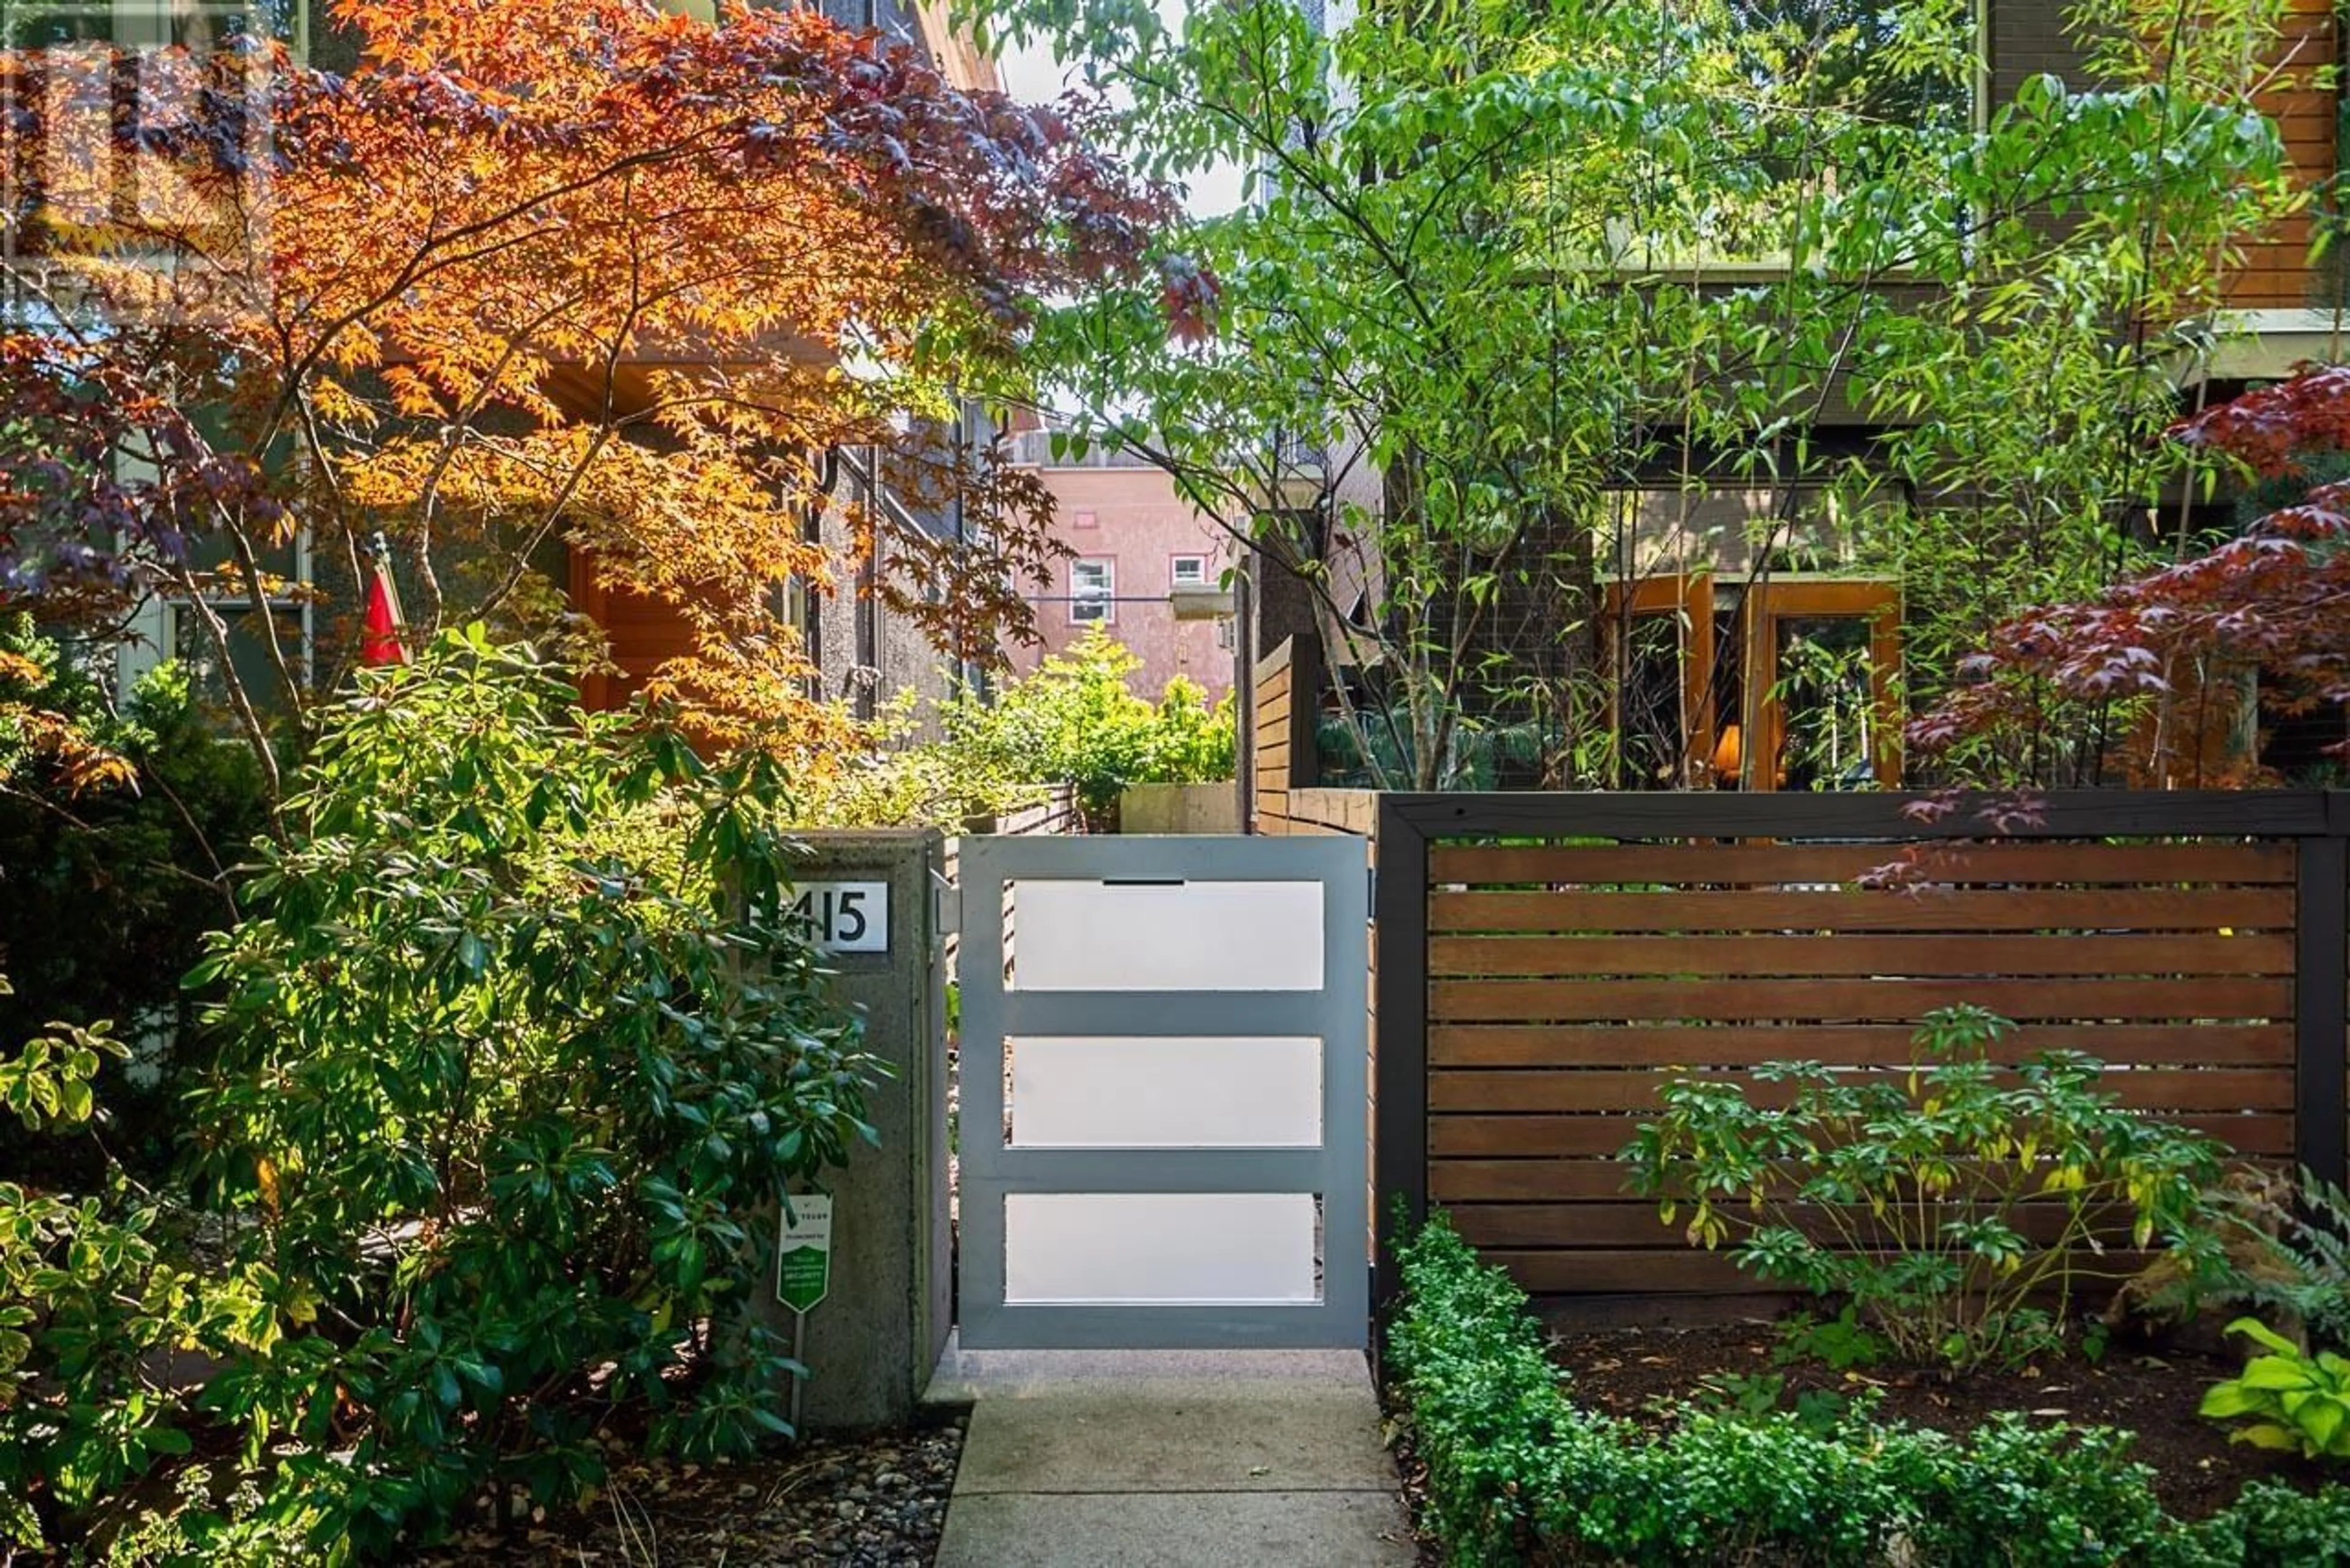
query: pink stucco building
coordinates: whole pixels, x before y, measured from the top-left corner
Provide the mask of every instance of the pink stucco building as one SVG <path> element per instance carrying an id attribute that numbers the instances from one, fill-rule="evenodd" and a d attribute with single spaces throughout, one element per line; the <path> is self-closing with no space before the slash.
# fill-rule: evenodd
<path id="1" fill-rule="evenodd" d="M 1135 684 L 1139 693 L 1156 700 L 1174 676 L 1184 675 L 1218 699 L 1231 690 L 1234 674 L 1233 626 L 1228 608 L 1215 618 L 1178 618 L 1174 597 L 1180 595 L 1196 614 L 1207 607 L 1234 555 L 1230 535 L 1180 499 L 1165 472 L 1129 457 L 1093 451 L 1081 462 L 1053 462 L 1046 432 L 1032 431 L 1018 437 L 1021 457 L 1035 466 L 1056 503 L 1055 532 L 1076 554 L 1059 566 L 1056 582 L 1032 594 L 1043 646 L 1013 649 L 1013 663 L 1024 673 L 1100 624 L 1144 661 Z"/>

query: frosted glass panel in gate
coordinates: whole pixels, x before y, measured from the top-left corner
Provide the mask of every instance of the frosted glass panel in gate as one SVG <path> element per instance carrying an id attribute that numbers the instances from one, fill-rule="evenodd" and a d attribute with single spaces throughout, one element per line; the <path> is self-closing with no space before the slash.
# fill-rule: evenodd
<path id="1" fill-rule="evenodd" d="M 1004 1196 L 1005 1303 L 1176 1304 L 1311 1303 L 1318 1300 L 1315 1274 L 1315 1198 L 1307 1193 L 1011 1193 Z"/>
<path id="2" fill-rule="evenodd" d="M 1315 881 L 1205 881 L 1132 883 L 1022 878 L 1014 887 L 1017 935 L 1013 989 L 1025 992 L 1320 991 L 1324 979 L 1323 888 Z"/>
<path id="3" fill-rule="evenodd" d="M 1011 1145 L 1015 1147 L 1316 1147 L 1322 1141 L 1322 1043 L 1315 1037 L 1169 1037 L 1117 1038 L 1034 1037 L 1005 1042 L 1012 1064 Z"/>

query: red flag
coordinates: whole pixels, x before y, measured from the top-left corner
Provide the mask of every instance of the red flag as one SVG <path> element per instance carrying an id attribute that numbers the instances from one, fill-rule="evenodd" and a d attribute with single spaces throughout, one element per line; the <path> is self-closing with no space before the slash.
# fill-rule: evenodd
<path id="1" fill-rule="evenodd" d="M 388 572 L 379 565 L 369 568 L 359 659 L 363 666 L 405 665 L 408 657 L 399 636 L 401 621 L 394 586 Z"/>

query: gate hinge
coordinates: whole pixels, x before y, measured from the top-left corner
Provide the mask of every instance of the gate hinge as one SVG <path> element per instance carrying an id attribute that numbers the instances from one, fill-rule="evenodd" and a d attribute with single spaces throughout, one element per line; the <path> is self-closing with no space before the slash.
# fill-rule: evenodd
<path id="1" fill-rule="evenodd" d="M 933 913 L 933 929 L 938 937 L 959 936 L 962 918 L 962 891 L 960 886 L 934 868 L 931 873 L 932 880 Z"/>
<path id="2" fill-rule="evenodd" d="M 1367 867 L 1367 909 L 1375 919 L 1378 908 L 1378 868 L 1376 864 Z"/>

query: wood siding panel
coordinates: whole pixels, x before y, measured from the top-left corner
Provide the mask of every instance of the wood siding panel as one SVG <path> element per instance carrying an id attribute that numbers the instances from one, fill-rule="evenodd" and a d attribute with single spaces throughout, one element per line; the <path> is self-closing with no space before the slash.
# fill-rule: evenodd
<path id="1" fill-rule="evenodd" d="M 2255 99 L 2255 107 L 2279 125 L 2287 164 L 2297 186 L 2314 190 L 2334 176 L 2337 167 L 2337 126 L 2335 95 L 2324 81 L 2324 73 L 2340 58 L 2339 25 L 2327 0 L 2294 0 L 2270 58 L 2278 78 Z M 2309 261 L 2314 228 L 2305 215 L 2283 220 L 2246 248 L 2241 264 L 2223 286 L 2225 304 L 2239 308 L 2297 308 L 2314 304 L 2321 292 L 2319 275 Z"/>
<path id="2" fill-rule="evenodd" d="M 1660 1025 L 1639 1028 L 1517 1024 L 1432 1026 L 1428 1036 L 1430 1067 L 1526 1067 L 1674 1064 L 1693 1066 L 1752 1064 L 1775 1060 L 1811 1060 L 1832 1065 L 1891 1065 L 1908 1062 L 1914 1054 L 1913 1028 L 1907 1024 L 1861 1025 L 1689 1026 Z M 2271 1065 L 2293 1059 L 2294 1038 L 2292 1025 L 2116 1024 L 2074 1023 L 2021 1026 L 2005 1044 L 2011 1056 L 2045 1050 L 2076 1050 L 2105 1054 L 2103 1059 L 2147 1064 Z"/>
<path id="3" fill-rule="evenodd" d="M 1920 897 L 1940 884 L 2062 884 L 2128 885 L 2164 883 L 2287 885 L 2293 881 L 2295 863 L 2292 846 L 2282 844 L 1960 844 L 1915 854 L 1903 845 L 1835 845 L 1683 844 L 1551 846 L 1442 846 L 1430 851 L 1430 877 L 1433 883 L 1610 885 L 1628 883 L 1720 886 L 1788 883 L 1852 883 L 1883 867 L 1898 867 L 1914 878 Z"/>
<path id="4" fill-rule="evenodd" d="M 1430 1151 L 1433 1158 L 1613 1158 L 1630 1142 L 1642 1117 L 1631 1113 L 1577 1115 L 1495 1115 L 1437 1114 L 1430 1116 Z M 2188 1127 L 2227 1142 L 2235 1150 L 2247 1155 L 2286 1157 L 2293 1152 L 2293 1116 L 2288 1113 L 2184 1112 L 2157 1116 L 2155 1119 Z"/>
<path id="5" fill-rule="evenodd" d="M 1659 1090 L 1672 1081 L 1744 1082 L 1745 1074 L 1643 1069 L 1479 1070 L 1438 1071 L 1430 1075 L 1430 1103 L 1435 1113 L 1494 1114 L 1625 1112 L 1647 1113 L 1659 1108 Z M 2184 1112 L 2266 1112 L 2290 1114 L 2293 1106 L 2294 1075 L 2287 1065 L 2232 1069 L 2130 1067 L 2107 1074 L 2101 1086 L 2131 1108 Z M 1749 1086 L 1748 1099 L 1757 1105 L 1784 1106 L 1794 1097 L 1791 1084 L 1755 1083 Z"/>
<path id="6" fill-rule="evenodd" d="M 2016 1021 L 2126 1020 L 2262 1020 L 2292 1016 L 2291 979 L 2247 978 L 2069 980 L 1912 979 L 1699 980 L 1675 976 L 1645 979 L 1540 981 L 1509 980 L 1438 981 L 1431 985 L 1430 1017 L 1434 1022 L 1629 1022 L 1711 1020 L 1730 1023 L 1917 1021 L 1934 1010 L 1974 1004 Z"/>

